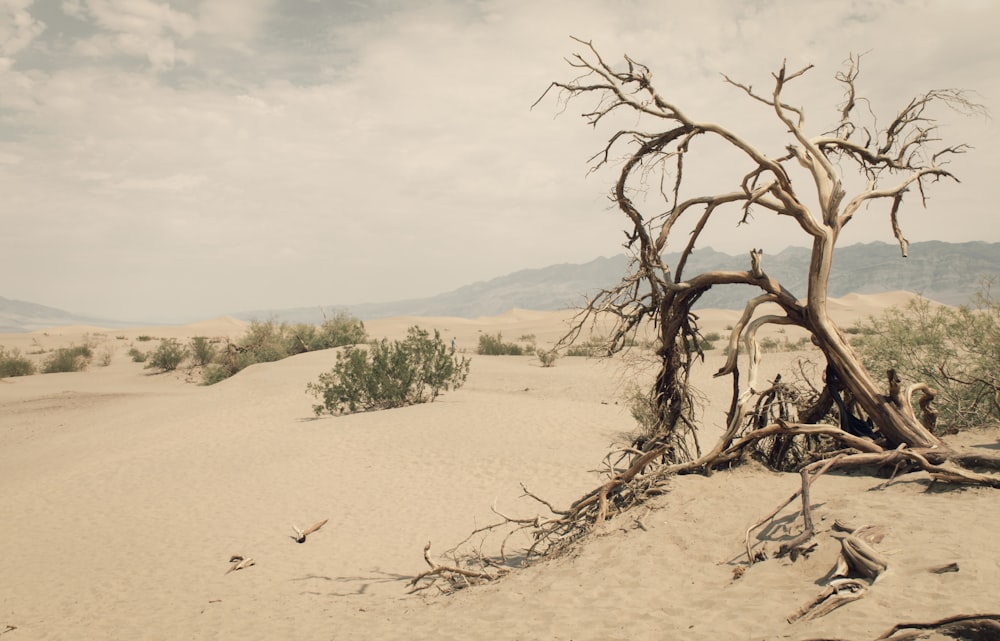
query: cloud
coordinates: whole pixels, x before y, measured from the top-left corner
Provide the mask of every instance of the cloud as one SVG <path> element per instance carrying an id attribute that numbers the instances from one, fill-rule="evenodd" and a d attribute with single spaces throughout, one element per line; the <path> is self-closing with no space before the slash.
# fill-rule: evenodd
<path id="1" fill-rule="evenodd" d="M 0 59 L 14 55 L 27 48 L 45 29 L 45 25 L 41 21 L 34 19 L 29 10 L 33 0 L 0 0 Z"/>
<path id="2" fill-rule="evenodd" d="M 790 67 L 817 66 L 790 89 L 789 99 L 805 104 L 808 121 L 816 132 L 835 124 L 841 91 L 832 76 L 850 52 L 865 52 L 862 84 L 881 118 L 891 117 L 904 98 L 934 86 L 968 86 L 990 103 L 999 98 L 991 64 L 1000 52 L 990 32 L 999 11 L 987 3 L 947 3 L 925 0 L 844 3 L 705 0 L 683 10 L 653 0 L 548 2 L 509 0 L 403 2 L 372 0 L 363 2 L 64 0 L 57 16 L 25 3 L 0 5 L 0 14 L 22 16 L 0 23 L 0 43 L 16 42 L 0 72 L 0 160 L 0 185 L 7 211 L 31 213 L 4 217 L 0 270 L 22 274 L 3 295 L 104 315 L 156 319 L 197 316 L 252 308 L 376 301 L 429 295 L 526 267 L 582 261 L 620 251 L 622 221 L 606 201 L 615 168 L 590 174 L 587 159 L 602 148 L 614 126 L 648 126 L 630 116 L 593 130 L 582 123 L 586 100 L 563 105 L 555 93 L 530 109 L 551 80 L 573 77 L 564 59 L 580 48 L 569 35 L 591 39 L 610 63 L 621 64 L 623 52 L 650 65 L 658 88 L 695 117 L 731 125 L 773 155 L 783 153 L 782 127 L 765 108 L 722 81 L 720 71 L 764 91 L 784 58 Z M 932 191 L 934 211 L 977 212 L 985 208 L 1000 146 L 992 123 L 943 114 L 949 139 L 979 140 L 976 151 L 955 164 L 964 186 L 939 185 Z M 720 220 L 711 245 L 733 253 L 766 242 L 769 253 L 804 240 L 794 229 L 761 221 L 737 228 L 738 214 Z M 938 219 L 912 207 L 903 214 L 911 240 L 962 235 L 959 217 L 942 234 Z M 706 146 L 696 186 L 708 189 L 742 170 Z M 889 239 L 887 220 L 875 211 L 851 224 L 849 240 Z M 976 236 L 1000 241 L 1000 229 L 976 219 Z"/>

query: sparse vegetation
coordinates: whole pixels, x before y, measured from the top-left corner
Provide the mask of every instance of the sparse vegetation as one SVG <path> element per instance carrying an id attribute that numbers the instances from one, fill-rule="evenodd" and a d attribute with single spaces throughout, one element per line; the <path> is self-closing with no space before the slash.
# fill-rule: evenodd
<path id="1" fill-rule="evenodd" d="M 304 324 L 289 325 L 272 320 L 266 321 L 253 321 L 244 336 L 237 342 L 227 344 L 225 350 L 218 352 L 203 373 L 203 384 L 210 385 L 230 377 L 245 368 L 256 363 L 272 362 L 304 352 L 364 343 L 368 338 L 362 321 L 347 314 L 338 314 L 319 326 Z"/>
<path id="2" fill-rule="evenodd" d="M 86 368 L 93 356 L 93 350 L 87 345 L 56 349 L 45 361 L 42 369 L 43 373 L 79 372 Z"/>
<path id="3" fill-rule="evenodd" d="M 137 341 L 142 342 L 149 342 L 155 339 L 152 336 L 148 335 L 141 335 L 136 338 Z"/>
<path id="4" fill-rule="evenodd" d="M 175 370 L 182 363 L 189 353 L 187 348 L 182 345 L 175 339 L 172 338 L 162 339 L 156 350 L 151 353 L 148 362 L 145 367 L 148 369 L 158 369 L 164 372 Z"/>
<path id="5" fill-rule="evenodd" d="M 131 358 L 133 362 L 140 363 L 144 363 L 148 357 L 148 353 L 144 352 L 133 346 L 131 346 L 128 353 Z"/>
<path id="6" fill-rule="evenodd" d="M 466 357 L 458 358 L 453 350 L 447 347 L 436 329 L 432 337 L 427 331 L 415 326 L 410 328 L 406 339 L 402 341 L 379 340 L 365 348 L 348 348 L 338 353 L 334 369 L 320 375 L 318 382 L 307 385 L 307 391 L 322 401 L 312 407 L 318 416 L 323 413 L 339 414 L 399 407 L 432 401 L 443 391 L 459 388 L 465 381 L 469 371 L 470 362 Z"/>
<path id="7" fill-rule="evenodd" d="M 26 376 L 34 374 L 36 370 L 34 363 L 29 359 L 21 355 L 20 350 L 14 349 L 7 351 L 4 347 L 0 346 L 0 378 Z"/>
<path id="8" fill-rule="evenodd" d="M 553 367 L 558 356 L 557 350 L 550 350 L 548 351 L 538 351 L 537 353 L 540 361 L 543 367 Z"/>
<path id="9" fill-rule="evenodd" d="M 479 336 L 479 340 L 477 353 L 483 355 L 525 355 L 525 349 L 520 345 L 516 343 L 504 343 L 502 339 L 502 334 L 498 331 L 496 335 L 483 334 Z"/>
<path id="10" fill-rule="evenodd" d="M 902 308 L 895 307 L 856 325 L 854 344 L 865 364 L 871 371 L 885 371 L 893 367 L 905 383 L 926 382 L 938 392 L 935 402 L 939 413 L 939 425 L 957 428 L 1000 420 L 1000 303 L 991 299 L 988 283 L 983 288 L 972 306 L 956 308 L 938 305 L 924 298 L 915 298 Z"/>
<path id="11" fill-rule="evenodd" d="M 783 336 L 780 338 L 766 337 L 761 339 L 758 343 L 759 348 L 764 352 L 778 352 L 799 351 L 804 349 L 811 344 L 808 337 L 800 337 L 799 339 L 792 341 Z"/>
<path id="12" fill-rule="evenodd" d="M 189 348 L 194 364 L 198 366 L 205 366 L 212 362 L 216 355 L 216 349 L 207 337 L 201 336 L 195 336 L 190 341 Z"/>
<path id="13" fill-rule="evenodd" d="M 101 366 L 106 367 L 110 365 L 113 359 L 114 349 L 112 345 L 105 345 L 100 352 L 98 356 L 98 361 Z"/>
<path id="14" fill-rule="evenodd" d="M 717 332 L 710 332 L 706 334 L 699 336 L 699 348 L 704 351 L 709 351 L 716 348 L 716 343 L 723 337 Z"/>
<path id="15" fill-rule="evenodd" d="M 565 355 L 572 357 L 586 357 L 591 358 L 605 356 L 608 352 L 607 344 L 599 340 L 593 339 L 585 342 L 576 343 L 566 348 Z"/>

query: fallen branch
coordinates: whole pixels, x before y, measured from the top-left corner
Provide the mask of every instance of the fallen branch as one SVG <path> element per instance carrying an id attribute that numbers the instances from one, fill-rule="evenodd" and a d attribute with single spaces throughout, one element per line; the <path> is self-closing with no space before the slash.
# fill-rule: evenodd
<path id="1" fill-rule="evenodd" d="M 292 527 L 296 535 L 291 537 L 295 541 L 300 544 L 305 542 L 308 535 L 315 532 L 328 522 L 328 519 L 324 519 L 303 530 L 294 525 Z"/>
<path id="2" fill-rule="evenodd" d="M 241 570 L 255 565 L 255 560 L 250 557 L 245 557 L 241 555 L 233 555 L 230 559 L 231 567 L 226 571 L 225 575 L 232 572 Z"/>
<path id="3" fill-rule="evenodd" d="M 833 579 L 819 595 L 804 605 L 786 619 L 790 624 L 800 619 L 810 620 L 821 617 L 848 603 L 862 598 L 868 592 L 868 583 L 854 579 Z"/>
<path id="4" fill-rule="evenodd" d="M 423 552 L 424 559 L 430 569 L 414 577 L 409 583 L 411 587 L 410 593 L 417 592 L 431 587 L 439 577 L 443 577 L 451 583 L 452 590 L 469 586 L 474 583 L 469 579 L 486 582 L 495 580 L 505 573 L 501 571 L 494 575 L 483 571 L 469 570 L 457 567 L 437 564 L 430 558 L 429 551 L 432 542 L 428 541 Z M 432 578 L 425 585 L 417 585 L 426 578 Z M 458 584 L 456 578 L 464 581 L 464 585 Z"/>
<path id="5" fill-rule="evenodd" d="M 896 636 L 902 630 L 934 630 L 951 637 L 958 639 L 979 639 L 1000 638 L 1000 614 L 962 614 L 943 618 L 929 623 L 904 623 L 898 624 L 878 637 L 875 641 L 903 641 L 920 638 L 922 634 L 918 632 L 909 632 Z"/>

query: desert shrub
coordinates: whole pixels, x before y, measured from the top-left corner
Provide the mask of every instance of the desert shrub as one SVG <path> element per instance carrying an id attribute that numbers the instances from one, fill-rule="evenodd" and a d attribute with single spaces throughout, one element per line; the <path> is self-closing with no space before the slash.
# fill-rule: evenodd
<path id="1" fill-rule="evenodd" d="M 366 348 L 349 348 L 339 352 L 333 369 L 320 375 L 318 382 L 308 384 L 307 391 L 323 402 L 312 407 L 317 415 L 326 412 L 336 414 L 391 408 L 432 401 L 443 391 L 459 387 L 465 382 L 471 362 L 466 358 L 459 359 L 445 344 L 436 329 L 432 337 L 427 331 L 415 326 L 410 328 L 404 341 L 375 341 Z"/>
<path id="2" fill-rule="evenodd" d="M 540 361 L 543 367 L 550 367 L 554 366 L 556 360 L 558 355 L 554 349 L 549 351 L 538 351 L 537 353 Z"/>
<path id="3" fill-rule="evenodd" d="M 133 346 L 131 346 L 128 353 L 131 358 L 133 362 L 142 363 L 146 361 L 148 357 L 148 353 L 144 352 Z"/>
<path id="4" fill-rule="evenodd" d="M 215 346 L 211 344 L 208 338 L 203 336 L 197 336 L 190 339 L 189 350 L 195 365 L 201 366 L 205 366 L 212 362 L 216 354 Z"/>
<path id="5" fill-rule="evenodd" d="M 203 373 L 203 384 L 210 385 L 234 375 L 246 367 L 258 363 L 275 361 L 304 352 L 356 344 L 364 342 L 369 338 L 361 321 L 347 314 L 338 314 L 318 326 L 307 324 L 290 325 L 272 320 L 266 321 L 252 321 L 245 335 L 235 344 L 228 344 L 225 350 L 217 353 L 212 362 Z"/>
<path id="6" fill-rule="evenodd" d="M 313 350 L 311 346 L 317 342 L 317 326 L 309 324 L 298 324 L 290 326 L 283 326 L 284 342 L 284 350 L 288 356 L 294 355 Z"/>
<path id="7" fill-rule="evenodd" d="M 89 363 L 93 355 L 92 349 L 85 345 L 66 348 L 60 348 L 54 351 L 45 361 L 42 369 L 43 373 L 75 372 L 84 370 Z"/>
<path id="8" fill-rule="evenodd" d="M 36 368 L 33 362 L 27 358 L 21 355 L 20 351 L 16 349 L 8 351 L 0 345 L 0 378 L 32 375 L 36 372 Z"/>
<path id="9" fill-rule="evenodd" d="M 709 351 L 715 349 L 717 341 L 721 340 L 721 335 L 717 332 L 711 332 L 699 336 L 698 344 L 700 349 L 704 351 Z"/>
<path id="10" fill-rule="evenodd" d="M 565 355 L 575 357 L 599 357 L 607 355 L 608 351 L 607 344 L 599 340 L 589 340 L 582 343 L 578 343 L 571 346 L 566 350 Z"/>
<path id="11" fill-rule="evenodd" d="M 98 356 L 100 365 L 106 367 L 110 365 L 112 361 L 114 353 L 114 348 L 110 345 L 106 345 L 100 352 Z"/>
<path id="12" fill-rule="evenodd" d="M 239 342 L 245 353 L 252 354 L 252 363 L 269 362 L 280 360 L 290 355 L 288 348 L 288 325 L 272 320 L 267 321 L 252 321 L 246 333 Z"/>
<path id="13" fill-rule="evenodd" d="M 162 339 L 159 345 L 149 356 L 148 362 L 145 367 L 164 371 L 173 371 L 181 364 L 188 354 L 188 350 L 174 338 Z"/>
<path id="14" fill-rule="evenodd" d="M 224 366 L 218 363 L 212 363 L 205 368 L 202 375 L 202 381 L 204 385 L 212 385 L 227 379 L 235 374 Z"/>
<path id="15" fill-rule="evenodd" d="M 786 337 L 782 336 L 781 338 L 765 337 L 758 340 L 758 347 L 763 352 L 779 352 L 800 351 L 808 346 L 812 343 L 808 337 L 802 337 L 793 341 L 790 340 Z"/>
<path id="16" fill-rule="evenodd" d="M 1000 304 L 990 298 L 988 284 L 984 286 L 972 306 L 955 308 L 937 305 L 924 298 L 914 298 L 904 308 L 892 307 L 879 317 L 872 317 L 857 324 L 859 331 L 853 342 L 867 368 L 874 373 L 895 369 L 905 384 L 924 382 L 938 391 L 935 404 L 939 412 L 938 426 L 943 429 L 977 425 L 1000 419 Z"/>
<path id="17" fill-rule="evenodd" d="M 367 332 L 362 321 L 346 313 L 340 313 L 326 320 L 317 328 L 314 342 L 310 344 L 310 350 L 327 349 L 348 345 L 362 344 L 368 340 Z"/>
<path id="18" fill-rule="evenodd" d="M 486 334 L 480 335 L 478 344 L 477 353 L 483 355 L 524 355 L 524 349 L 519 345 L 515 343 L 504 343 L 502 339 L 502 335 L 499 331 L 495 336 Z"/>
<path id="19" fill-rule="evenodd" d="M 153 337 L 149 335 L 141 335 L 136 338 L 139 342 L 149 342 L 153 340 Z"/>
<path id="20" fill-rule="evenodd" d="M 655 401 L 648 391 L 644 391 L 637 386 L 632 386 L 626 397 L 625 402 L 637 426 L 636 439 L 647 440 L 655 436 L 660 428 L 660 418 Z"/>

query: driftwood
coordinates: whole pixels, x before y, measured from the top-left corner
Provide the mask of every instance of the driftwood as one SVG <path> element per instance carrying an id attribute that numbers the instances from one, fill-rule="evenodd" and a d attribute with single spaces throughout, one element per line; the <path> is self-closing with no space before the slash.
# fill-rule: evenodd
<path id="1" fill-rule="evenodd" d="M 862 598 L 868 592 L 868 586 L 866 582 L 854 579 L 842 579 L 833 579 L 822 592 L 786 619 L 789 624 L 801 619 L 808 620 L 821 617 L 848 603 Z"/>
<path id="2" fill-rule="evenodd" d="M 305 542 L 308 535 L 317 531 L 325 525 L 329 519 L 325 519 L 310 526 L 304 530 L 302 530 L 293 524 L 292 527 L 296 535 L 290 537 L 300 544 Z"/>
<path id="3" fill-rule="evenodd" d="M 821 617 L 846 604 L 864 597 L 880 574 L 888 568 L 888 563 L 872 546 L 882 540 L 886 533 L 885 528 L 880 526 L 866 526 L 859 528 L 851 528 L 837 522 L 834 528 L 847 534 L 840 539 L 842 550 L 830 575 L 831 579 L 823 591 L 787 618 L 789 624 L 801 619 L 809 620 Z"/>
<path id="4" fill-rule="evenodd" d="M 928 634 L 936 634 L 960 641 L 990 641 L 1000 638 L 1000 614 L 960 614 L 925 623 L 899 623 L 872 641 L 913 641 L 929 638 Z M 806 639 L 801 641 L 850 641 L 846 639 L 824 637 L 817 639 Z"/>
<path id="5" fill-rule="evenodd" d="M 255 565 L 255 560 L 250 557 L 246 557 L 242 555 L 232 555 L 229 561 L 231 565 L 225 574 L 244 569 Z"/>
<path id="6" fill-rule="evenodd" d="M 1000 614 L 961 614 L 926 623 L 906 623 L 898 624 L 879 637 L 874 641 L 905 641 L 924 638 L 924 631 L 935 631 L 941 634 L 960 640 L 976 641 L 1000 638 Z"/>

